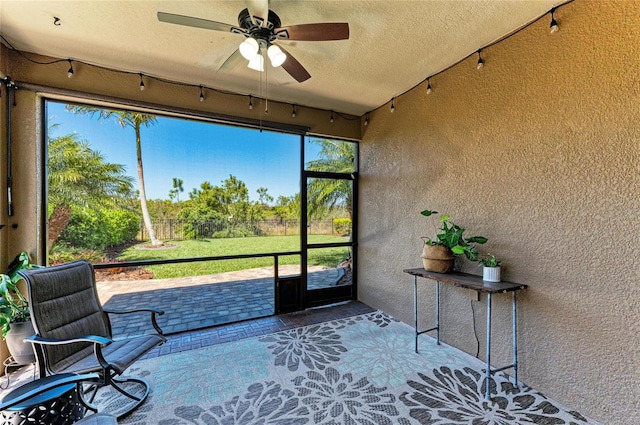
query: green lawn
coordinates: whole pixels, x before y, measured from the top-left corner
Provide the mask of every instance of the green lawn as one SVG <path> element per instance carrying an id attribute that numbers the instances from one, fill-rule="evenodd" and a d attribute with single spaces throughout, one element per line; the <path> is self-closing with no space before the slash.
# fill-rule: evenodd
<path id="1" fill-rule="evenodd" d="M 300 238 L 297 234 L 293 236 L 276 236 L 218 239 L 206 239 L 171 241 L 165 241 L 166 244 L 174 244 L 179 246 L 174 248 L 162 249 L 138 249 L 145 244 L 141 244 L 128 248 L 119 256 L 117 260 L 140 260 L 155 259 L 188 258 L 245 254 L 299 251 L 300 247 Z M 273 257 L 246 259 L 198 262 L 152 266 L 144 267 L 153 271 L 155 279 L 201 275 L 248 269 L 273 265 Z M 348 257 L 348 247 L 335 247 L 337 248 L 314 249 L 309 251 L 308 265 L 322 265 L 334 268 Z M 348 238 L 337 236 L 309 235 L 308 243 L 346 242 Z M 300 256 L 283 256 L 279 258 L 279 265 L 300 263 Z"/>

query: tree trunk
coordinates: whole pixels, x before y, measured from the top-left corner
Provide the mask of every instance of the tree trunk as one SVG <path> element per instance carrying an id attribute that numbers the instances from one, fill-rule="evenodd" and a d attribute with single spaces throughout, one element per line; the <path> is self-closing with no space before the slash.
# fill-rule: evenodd
<path id="1" fill-rule="evenodd" d="M 143 220 L 153 246 L 159 246 L 163 245 L 162 241 L 157 239 L 153 228 L 148 209 L 145 189 L 141 147 L 140 126 L 138 123 L 135 128 L 137 160 L 138 182 L 139 187 L 140 199 Z"/>
<path id="2" fill-rule="evenodd" d="M 72 212 L 71 207 L 67 205 L 56 205 L 48 221 L 48 235 L 47 246 L 50 250 L 54 244 L 57 240 L 62 232 L 66 227 L 70 220 Z"/>

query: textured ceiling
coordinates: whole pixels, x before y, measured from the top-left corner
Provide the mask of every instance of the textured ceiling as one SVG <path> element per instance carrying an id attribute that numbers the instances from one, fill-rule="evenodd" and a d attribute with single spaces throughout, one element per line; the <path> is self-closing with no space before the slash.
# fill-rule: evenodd
<path id="1" fill-rule="evenodd" d="M 282 69 L 268 66 L 265 75 L 249 69 L 243 63 L 228 71 L 215 72 L 245 38 L 241 35 L 169 24 L 157 21 L 157 11 L 191 16 L 236 25 L 238 13 L 247 6 L 244 0 L 119 1 L 115 0 L 0 0 L 0 32 L 16 49 L 61 58 L 70 58 L 98 65 L 244 94 L 249 94 L 289 103 L 359 115 L 380 106 L 434 74 L 542 15 L 563 0 L 425 0 L 421 1 L 377 0 L 332 1 L 326 0 L 270 0 L 270 9 L 279 15 L 283 26 L 321 22 L 349 22 L 351 39 L 340 41 L 281 41 L 282 45 L 308 70 L 312 77 L 300 84 Z M 54 25 L 54 17 L 60 18 L 59 25 Z"/>

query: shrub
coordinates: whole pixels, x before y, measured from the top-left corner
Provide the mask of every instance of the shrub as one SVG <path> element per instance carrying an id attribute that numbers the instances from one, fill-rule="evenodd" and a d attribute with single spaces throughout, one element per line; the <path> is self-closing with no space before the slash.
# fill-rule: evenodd
<path id="1" fill-rule="evenodd" d="M 140 227 L 140 219 L 136 213 L 124 210 L 103 208 L 97 209 L 74 207 L 70 221 L 58 240 L 72 247 L 99 250 L 118 245 L 135 239 Z"/>
<path id="2" fill-rule="evenodd" d="M 94 263 L 104 262 L 107 256 L 101 251 L 71 247 L 63 243 L 59 243 L 53 248 L 49 254 L 49 264 L 52 265 L 66 263 L 77 260 L 85 260 Z"/>
<path id="3" fill-rule="evenodd" d="M 333 225 L 335 233 L 343 235 L 350 234 L 351 234 L 351 226 L 352 222 L 350 218 L 334 218 L 333 221 Z"/>

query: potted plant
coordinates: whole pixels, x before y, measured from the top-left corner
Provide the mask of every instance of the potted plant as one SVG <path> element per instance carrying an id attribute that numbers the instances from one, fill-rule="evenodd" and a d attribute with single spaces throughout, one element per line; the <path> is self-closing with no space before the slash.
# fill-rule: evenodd
<path id="1" fill-rule="evenodd" d="M 25 338 L 34 334 L 34 330 L 30 318 L 30 314 L 28 302 L 25 296 L 21 293 L 17 287 L 17 282 L 22 278 L 18 275 L 18 271 L 32 267 L 27 252 L 22 252 L 11 263 L 8 268 L 7 274 L 0 274 L 0 329 L 3 339 L 5 339 L 14 364 L 27 364 L 35 362 L 35 358 L 31 344 L 22 342 Z"/>
<path id="2" fill-rule="evenodd" d="M 481 258 L 479 262 L 479 266 L 483 266 L 483 280 L 490 282 L 500 282 L 501 267 L 500 266 L 502 261 L 498 259 L 492 254 L 487 254 Z"/>
<path id="3" fill-rule="evenodd" d="M 436 229 L 436 238 L 423 238 L 425 243 L 422 255 L 423 263 L 425 270 L 443 273 L 447 273 L 453 270 L 456 254 L 460 255 L 463 254 L 471 261 L 477 261 L 479 255 L 477 249 L 474 244 L 483 244 L 487 242 L 487 238 L 482 236 L 464 237 L 465 229 L 450 221 L 450 215 L 442 214 L 439 219 L 440 225 L 440 229 Z M 438 213 L 437 211 L 425 210 L 420 212 L 423 216 L 430 217 Z"/>

